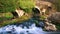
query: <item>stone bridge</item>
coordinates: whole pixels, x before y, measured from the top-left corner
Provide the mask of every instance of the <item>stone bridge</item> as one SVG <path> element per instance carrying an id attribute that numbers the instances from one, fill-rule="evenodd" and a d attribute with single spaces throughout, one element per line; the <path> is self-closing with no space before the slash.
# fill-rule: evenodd
<path id="1" fill-rule="evenodd" d="M 38 16 L 43 15 L 48 15 L 52 13 L 56 12 L 56 10 L 54 6 L 55 5 L 50 2 L 37 0 L 36 3 L 35 8 L 33 8 L 34 15 Z M 19 17 L 23 15 L 24 15 L 25 12 L 24 11 L 19 9 L 20 10 L 16 9 L 16 12 Z"/>
<path id="2" fill-rule="evenodd" d="M 34 8 L 38 7 L 39 12 L 40 10 L 40 15 L 47 15 L 47 16 L 57 11 L 55 5 L 53 3 L 46 1 L 42 0 L 44 1 L 40 0 L 36 0 L 36 7 Z"/>

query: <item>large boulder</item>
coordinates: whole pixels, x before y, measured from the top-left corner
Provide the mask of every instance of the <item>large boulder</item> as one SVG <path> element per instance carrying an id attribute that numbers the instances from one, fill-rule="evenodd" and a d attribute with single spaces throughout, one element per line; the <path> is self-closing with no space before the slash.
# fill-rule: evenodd
<path id="1" fill-rule="evenodd" d="M 48 31 L 56 31 L 57 29 L 55 25 L 51 23 L 52 22 L 47 19 L 45 19 L 45 29 Z"/>
<path id="2" fill-rule="evenodd" d="M 50 15 L 49 14 L 48 20 L 53 22 L 54 23 L 60 23 L 60 12 L 55 12 L 57 13 L 54 13 Z"/>
<path id="3" fill-rule="evenodd" d="M 45 26 L 45 29 L 48 31 L 56 31 L 57 29 L 55 25 L 54 24 L 50 24 L 47 26 Z"/>

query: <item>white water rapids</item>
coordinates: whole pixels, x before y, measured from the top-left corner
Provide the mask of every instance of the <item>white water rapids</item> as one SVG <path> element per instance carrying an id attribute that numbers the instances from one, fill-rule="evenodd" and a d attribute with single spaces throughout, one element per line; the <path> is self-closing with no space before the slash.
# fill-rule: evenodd
<path id="1" fill-rule="evenodd" d="M 36 24 L 32 24 L 31 27 L 30 25 L 28 29 L 25 25 L 23 29 L 21 26 L 23 25 L 15 26 L 17 25 L 8 25 L 4 27 L 1 27 L 0 30 L 0 34 L 46 34 L 42 32 L 45 32 L 41 29 L 43 28 L 37 27 L 34 25 Z"/>
<path id="2" fill-rule="evenodd" d="M 21 24 L 9 25 L 5 26 L 0 28 L 0 34 L 60 34 L 60 33 L 55 33 L 57 32 L 51 33 L 53 32 L 48 33 L 44 31 L 43 31 L 42 27 L 44 26 L 43 22 L 40 21 L 39 24 L 39 26 L 37 27 L 33 20 L 34 19 L 31 19 Z M 17 27 L 17 25 L 18 25 L 18 26 Z"/>

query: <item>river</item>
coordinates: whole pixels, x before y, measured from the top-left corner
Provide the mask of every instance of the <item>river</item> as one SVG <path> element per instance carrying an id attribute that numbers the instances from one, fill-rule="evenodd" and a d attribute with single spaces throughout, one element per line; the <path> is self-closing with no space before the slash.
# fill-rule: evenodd
<path id="1" fill-rule="evenodd" d="M 38 28 L 34 22 L 35 19 L 29 19 L 29 20 L 23 23 L 19 24 L 8 25 L 0 28 L 0 34 L 59 34 L 59 31 L 58 33 L 56 32 L 49 32 L 43 31 L 42 26 L 44 26 L 43 22 L 39 21 L 41 22 L 39 22 L 40 24 Z"/>

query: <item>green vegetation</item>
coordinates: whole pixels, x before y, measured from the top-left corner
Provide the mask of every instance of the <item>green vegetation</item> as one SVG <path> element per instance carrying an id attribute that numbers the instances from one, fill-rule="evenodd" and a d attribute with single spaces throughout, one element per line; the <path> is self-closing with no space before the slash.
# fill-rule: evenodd
<path id="1" fill-rule="evenodd" d="M 58 29 L 59 32 L 60 28 L 60 23 L 53 22 L 53 24 L 55 24 L 57 29 Z"/>
<path id="2" fill-rule="evenodd" d="M 18 6 L 24 10 L 24 11 L 29 13 L 30 12 L 31 12 L 33 7 L 35 6 L 35 2 L 32 0 L 20 0 L 20 5 Z"/>
<path id="3" fill-rule="evenodd" d="M 27 12 L 31 11 L 31 7 L 32 9 L 35 5 L 35 2 L 32 0 L 0 0 L 0 12 L 11 12 L 16 10 L 14 9 L 21 7 L 19 8 L 25 9 L 23 10 Z"/>
<path id="4" fill-rule="evenodd" d="M 30 17 L 25 15 L 23 16 L 22 17 L 9 20 L 6 20 L 1 23 L 0 22 L 0 27 L 13 24 L 20 23 L 25 21 L 29 19 Z"/>
<path id="5" fill-rule="evenodd" d="M 40 20 L 45 20 L 46 16 L 42 15 L 41 17 L 40 15 Z"/>
<path id="6" fill-rule="evenodd" d="M 55 0 L 55 3 L 54 3 L 58 12 L 60 12 L 60 0 Z M 60 23 L 55 23 L 56 26 L 59 31 L 60 29 Z"/>
<path id="7" fill-rule="evenodd" d="M 17 9 L 17 8 L 20 8 L 23 9 L 25 12 L 30 13 L 32 12 L 32 8 L 34 8 L 35 5 L 35 1 L 34 0 L 0 0 L 0 27 L 8 25 L 8 24 L 15 24 L 15 23 L 20 23 L 25 21 L 28 20 L 30 18 L 30 15 L 27 16 L 25 15 L 22 16 L 22 17 L 19 18 L 14 18 L 14 17 L 11 12 L 14 12 L 16 8 Z M 60 11 L 60 0 L 56 0 L 57 2 L 55 3 L 55 5 L 57 8 L 58 11 Z M 46 17 L 42 15 L 40 18 L 41 20 L 44 20 Z M 57 27 L 60 30 L 60 24 L 57 25 L 56 23 Z M 35 23 L 38 24 L 38 21 L 35 20 Z M 47 12 L 48 15 L 48 12 Z M 14 18 L 14 19 L 13 18 Z"/>
<path id="8" fill-rule="evenodd" d="M 3 17 L 7 18 L 5 19 L 13 18 L 13 15 L 10 13 L 5 13 L 4 12 Z"/>
<path id="9" fill-rule="evenodd" d="M 59 32 L 60 28 L 60 24 L 58 25 L 56 25 L 56 27 L 58 30 Z"/>
<path id="10" fill-rule="evenodd" d="M 0 12 L 10 12 L 15 11 L 15 10 L 17 6 L 17 1 L 19 0 L 0 0 Z"/>
<path id="11" fill-rule="evenodd" d="M 4 20 L 13 18 L 13 15 L 9 12 L 5 13 L 0 13 L 0 19 L 1 21 Z"/>
<path id="12" fill-rule="evenodd" d="M 23 9 L 25 12 L 31 13 L 32 12 L 32 8 L 35 6 L 35 2 L 33 0 L 0 0 L 0 26 L 4 26 L 9 24 L 13 24 L 18 22 L 21 22 L 26 20 L 30 18 L 30 16 L 26 16 L 25 15 L 19 18 L 14 18 L 15 16 L 13 16 L 11 12 L 14 12 L 16 8 L 17 9 L 17 8 L 20 8 Z M 13 18 L 14 18 L 14 19 Z"/>

